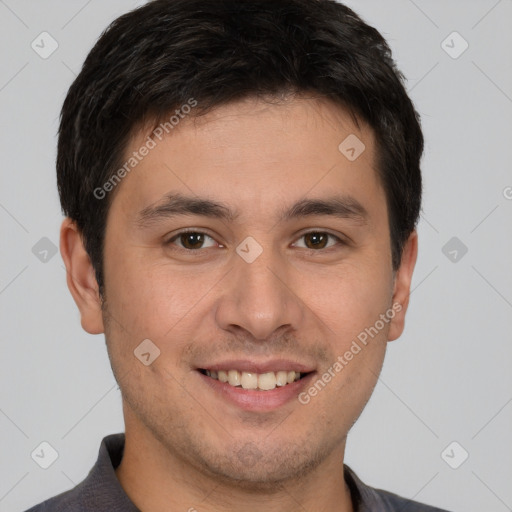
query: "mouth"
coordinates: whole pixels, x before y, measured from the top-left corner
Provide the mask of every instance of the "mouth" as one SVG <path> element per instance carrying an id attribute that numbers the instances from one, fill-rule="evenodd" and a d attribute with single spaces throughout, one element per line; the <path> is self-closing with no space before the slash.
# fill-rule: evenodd
<path id="1" fill-rule="evenodd" d="M 223 403 L 238 410 L 255 413 L 267 413 L 278 410 L 285 406 L 291 406 L 294 402 L 298 403 L 297 397 L 312 381 L 316 373 L 315 367 L 283 359 L 264 362 L 257 362 L 243 359 L 220 362 L 207 367 L 196 367 L 196 373 L 205 386 L 205 393 L 212 393 L 211 397 L 213 401 L 219 400 Z"/>
<path id="2" fill-rule="evenodd" d="M 269 391 L 288 386 L 304 378 L 312 372 L 301 372 L 298 370 L 282 370 L 259 373 L 248 371 L 243 371 L 235 369 L 223 370 L 197 369 L 200 373 L 212 379 L 228 385 L 235 388 L 240 388 L 246 390 Z"/>

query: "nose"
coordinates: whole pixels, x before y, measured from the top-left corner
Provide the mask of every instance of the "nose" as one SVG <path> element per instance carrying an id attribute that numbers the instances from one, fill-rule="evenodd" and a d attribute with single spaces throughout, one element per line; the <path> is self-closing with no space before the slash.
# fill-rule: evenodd
<path id="1" fill-rule="evenodd" d="M 264 341 L 270 339 L 276 330 L 297 330 L 304 316 L 304 306 L 294 287 L 292 280 L 292 273 L 285 260 L 277 255 L 272 253 L 272 249 L 265 249 L 253 262 L 249 263 L 237 254 L 234 255 L 233 267 L 224 280 L 224 292 L 217 305 L 216 314 L 216 321 L 222 329 L 234 332 L 244 330 L 257 341 Z"/>

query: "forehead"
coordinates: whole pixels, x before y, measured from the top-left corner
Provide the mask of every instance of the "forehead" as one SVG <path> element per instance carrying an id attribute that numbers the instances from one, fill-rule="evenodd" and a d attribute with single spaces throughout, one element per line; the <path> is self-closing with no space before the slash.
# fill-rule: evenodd
<path id="1" fill-rule="evenodd" d="M 152 148 L 123 179 L 118 187 L 112 209 L 122 208 L 124 215 L 131 216 L 142 209 L 156 203 L 171 192 L 213 198 L 230 205 L 249 220 L 282 206 L 289 196 L 298 199 L 312 195 L 316 196 L 338 192 L 346 196 L 358 195 L 372 207 L 384 199 L 375 167 L 375 145 L 373 131 L 364 123 L 355 124 L 350 114 L 332 101 L 313 99 L 297 98 L 276 103 L 252 98 L 219 107 L 202 116 L 184 116 L 174 128 L 160 140 L 146 127 L 137 131 L 130 141 L 125 152 L 125 162 L 151 140 L 155 143 Z"/>

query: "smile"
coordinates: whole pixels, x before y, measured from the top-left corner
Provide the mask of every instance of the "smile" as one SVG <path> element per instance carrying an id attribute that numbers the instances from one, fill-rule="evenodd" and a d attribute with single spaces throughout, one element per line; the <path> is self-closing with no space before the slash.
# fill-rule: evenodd
<path id="1" fill-rule="evenodd" d="M 283 387 L 301 379 L 307 374 L 297 371 L 288 371 L 284 370 L 273 372 L 258 373 L 242 371 L 233 369 L 229 370 L 221 370 L 217 371 L 213 370 L 199 369 L 201 373 L 215 380 L 228 384 L 233 387 L 242 388 L 246 390 L 252 390 L 269 391 L 279 387 Z"/>

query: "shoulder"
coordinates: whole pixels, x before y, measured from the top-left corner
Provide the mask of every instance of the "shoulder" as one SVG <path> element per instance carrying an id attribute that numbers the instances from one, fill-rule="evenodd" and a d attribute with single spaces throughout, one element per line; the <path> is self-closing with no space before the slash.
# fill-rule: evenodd
<path id="1" fill-rule="evenodd" d="M 384 510 L 388 511 L 415 512 L 448 512 L 448 511 L 405 498 L 391 492 L 379 489 L 372 489 L 380 501 L 381 506 L 385 506 Z"/>
<path id="2" fill-rule="evenodd" d="M 80 512 L 84 509 L 81 508 L 82 498 L 79 485 L 77 487 L 50 498 L 30 508 L 25 512 Z"/>
<path id="3" fill-rule="evenodd" d="M 101 443 L 96 462 L 85 479 L 73 488 L 50 498 L 45 501 L 34 506 L 24 512 L 83 512 L 87 511 L 102 512 L 139 512 L 124 491 L 117 478 L 115 470 L 122 458 L 124 447 L 124 433 L 112 434 L 104 437 Z"/>
<path id="4" fill-rule="evenodd" d="M 351 491 L 352 498 L 356 512 L 448 512 L 448 511 L 408 499 L 386 490 L 374 488 L 362 482 L 353 470 L 344 464 L 344 473 L 345 479 Z"/>

